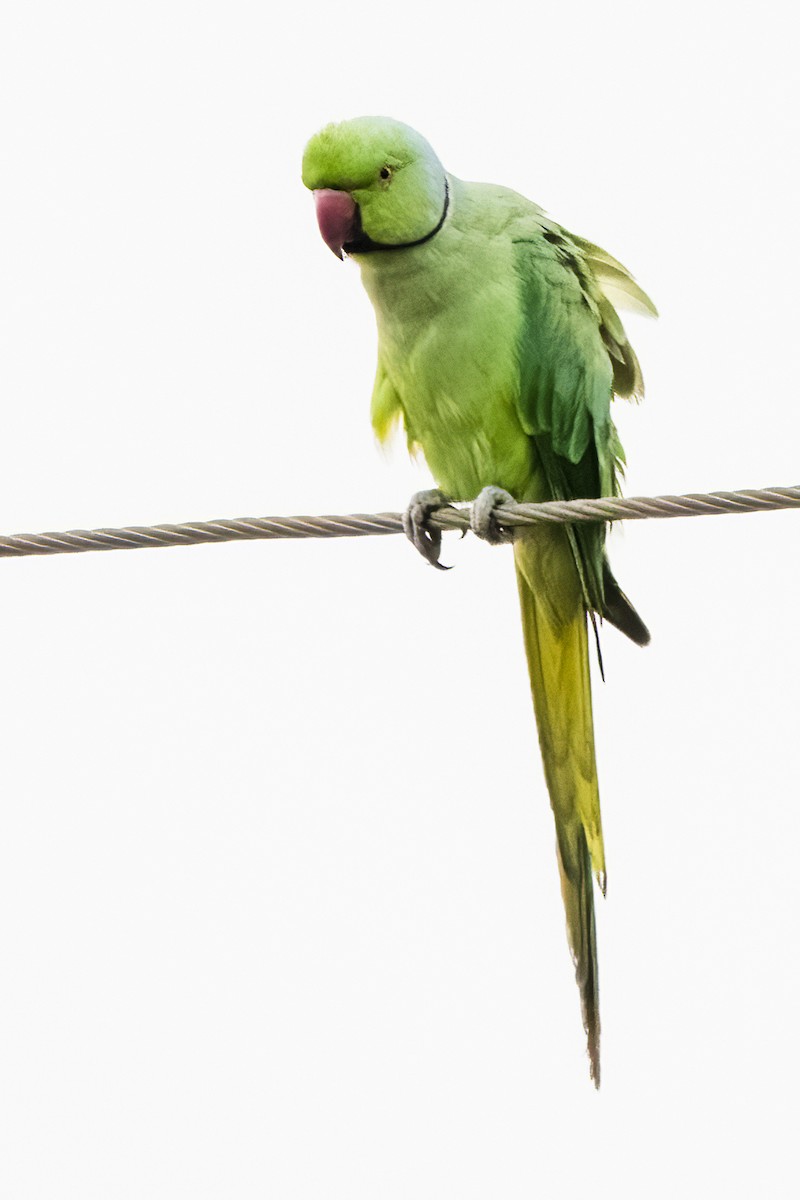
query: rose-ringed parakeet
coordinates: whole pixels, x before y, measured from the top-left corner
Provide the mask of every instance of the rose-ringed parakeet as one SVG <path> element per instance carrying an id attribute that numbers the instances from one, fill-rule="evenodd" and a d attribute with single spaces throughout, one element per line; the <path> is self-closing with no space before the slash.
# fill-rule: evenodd
<path id="1" fill-rule="evenodd" d="M 348 254 L 357 261 L 376 314 L 379 338 L 377 372 L 372 399 L 372 423 L 381 441 L 402 421 L 411 448 L 421 449 L 443 496 L 456 501 L 473 501 L 473 528 L 492 542 L 503 538 L 493 512 L 505 491 L 521 502 L 616 494 L 623 455 L 609 411 L 613 395 L 640 398 L 644 389 L 639 365 L 613 304 L 654 313 L 655 308 L 624 267 L 599 247 L 564 230 L 532 202 L 504 187 L 462 181 L 447 173 L 428 143 L 410 127 L 386 118 L 366 117 L 327 126 L 310 140 L 303 159 L 303 182 L 314 192 L 319 227 L 326 244 L 341 258 Z M 556 824 L 557 850 L 568 933 L 580 994 L 592 1079 L 600 1084 L 598 982 L 592 873 L 606 890 L 590 690 L 588 620 L 606 619 L 642 646 L 650 634 L 612 575 L 604 549 L 605 525 L 542 525 L 516 530 L 513 545 L 529 674 L 546 780 Z M 440 492 L 415 496 L 406 515 L 406 530 L 427 558 L 438 564 L 439 536 L 425 524 Z"/>

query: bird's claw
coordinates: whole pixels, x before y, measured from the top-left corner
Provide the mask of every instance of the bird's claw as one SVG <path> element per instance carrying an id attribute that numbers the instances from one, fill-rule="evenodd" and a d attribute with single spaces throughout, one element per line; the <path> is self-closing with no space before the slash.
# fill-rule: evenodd
<path id="1" fill-rule="evenodd" d="M 429 520 L 432 513 L 443 507 L 449 507 L 446 497 L 437 489 L 430 489 L 415 493 L 402 517 L 405 534 L 422 556 L 433 566 L 441 570 L 451 569 L 439 561 L 442 539 L 441 530 L 430 527 Z"/>
<path id="2" fill-rule="evenodd" d="M 474 534 L 492 545 L 511 542 L 514 538 L 513 530 L 503 526 L 498 522 L 496 510 L 500 505 L 517 503 L 507 491 L 495 486 L 488 486 L 483 489 L 473 503 L 470 512 L 470 526 Z"/>

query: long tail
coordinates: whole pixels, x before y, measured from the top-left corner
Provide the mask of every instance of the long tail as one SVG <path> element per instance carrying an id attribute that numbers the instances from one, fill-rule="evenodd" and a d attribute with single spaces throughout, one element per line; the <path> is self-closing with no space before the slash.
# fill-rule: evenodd
<path id="1" fill-rule="evenodd" d="M 556 825 L 558 859 L 569 943 L 573 957 L 587 1039 L 591 1078 L 600 1087 L 600 1031 L 598 975 L 592 873 L 596 874 L 601 889 L 605 892 L 605 868 L 594 743 L 586 615 L 578 578 L 567 537 L 560 528 L 541 526 L 516 540 L 515 557 L 530 681 L 546 778 Z"/>

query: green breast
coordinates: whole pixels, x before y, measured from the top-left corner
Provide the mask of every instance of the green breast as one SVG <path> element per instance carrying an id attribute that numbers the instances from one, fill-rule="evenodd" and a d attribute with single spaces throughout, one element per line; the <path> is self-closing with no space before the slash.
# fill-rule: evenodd
<path id="1" fill-rule="evenodd" d="M 474 238 L 465 253 L 464 236 L 457 228 L 445 228 L 432 243 L 403 253 L 365 255 L 361 260 L 363 281 L 375 308 L 378 324 L 380 361 L 398 395 L 410 440 L 419 445 L 439 486 L 453 499 L 469 500 L 490 483 L 503 487 L 519 498 L 529 493 L 532 485 L 531 443 L 518 418 L 520 378 L 517 349 L 522 315 L 517 278 L 510 256 L 510 244 Z"/>

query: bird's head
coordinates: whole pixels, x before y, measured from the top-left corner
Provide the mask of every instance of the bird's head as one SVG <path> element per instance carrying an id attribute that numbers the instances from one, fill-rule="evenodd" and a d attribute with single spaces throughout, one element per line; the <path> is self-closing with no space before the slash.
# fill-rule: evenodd
<path id="1" fill-rule="evenodd" d="M 362 117 L 326 126 L 310 140 L 304 152 L 302 175 L 305 186 L 314 192 L 319 229 L 325 242 L 340 259 L 346 253 L 365 253 L 373 250 L 402 248 L 425 240 L 440 228 L 447 210 L 449 195 L 445 171 L 429 144 L 409 126 L 384 117 Z"/>

